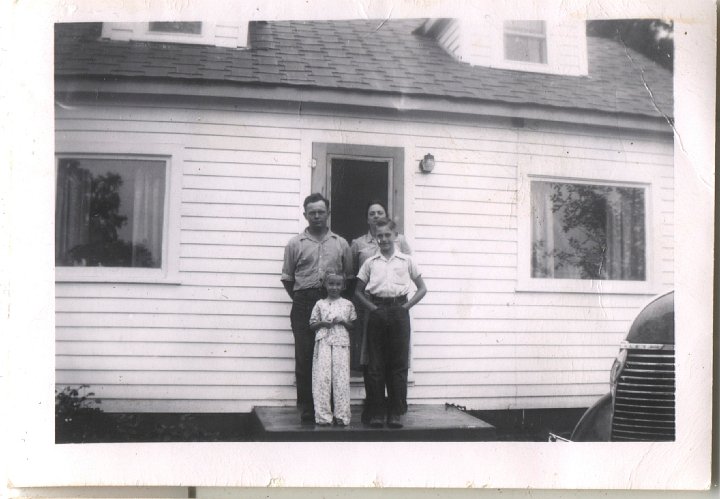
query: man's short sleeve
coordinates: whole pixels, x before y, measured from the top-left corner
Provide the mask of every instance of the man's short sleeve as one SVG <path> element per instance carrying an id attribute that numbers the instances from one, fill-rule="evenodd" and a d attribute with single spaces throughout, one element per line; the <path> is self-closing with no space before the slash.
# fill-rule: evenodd
<path id="1" fill-rule="evenodd" d="M 291 239 L 285 247 L 284 254 L 284 258 L 282 270 L 281 280 L 293 282 L 295 281 L 295 269 L 297 258 L 297 247 L 295 239 Z"/>

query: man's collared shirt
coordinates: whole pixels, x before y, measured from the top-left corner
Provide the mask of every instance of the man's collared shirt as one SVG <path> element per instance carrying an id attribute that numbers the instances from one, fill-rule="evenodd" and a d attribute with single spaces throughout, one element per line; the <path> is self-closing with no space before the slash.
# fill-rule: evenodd
<path id="1" fill-rule="evenodd" d="M 376 240 L 370 232 L 369 232 L 353 240 L 351 244 L 351 250 L 353 255 L 354 267 L 356 272 L 370 256 L 372 256 L 379 251 L 379 246 Z M 406 240 L 402 234 L 397 234 L 395 242 L 395 250 L 407 255 L 411 255 L 411 250 Z"/>
<path id="2" fill-rule="evenodd" d="M 346 240 L 329 230 L 321 240 L 316 239 L 306 230 L 292 238 L 285 247 L 284 259 L 281 280 L 294 282 L 293 291 L 322 287 L 325 275 L 329 273 L 335 273 L 348 278 L 353 277 L 352 258 L 349 246 Z"/>
<path id="3" fill-rule="evenodd" d="M 421 276 L 420 271 L 411 256 L 400 252 L 396 250 L 389 259 L 383 256 L 380 252 L 370 257 L 364 262 L 357 275 L 358 279 L 366 283 L 365 292 L 372 295 L 383 298 L 393 298 L 407 295 L 412 289 L 412 284 L 414 280 Z"/>

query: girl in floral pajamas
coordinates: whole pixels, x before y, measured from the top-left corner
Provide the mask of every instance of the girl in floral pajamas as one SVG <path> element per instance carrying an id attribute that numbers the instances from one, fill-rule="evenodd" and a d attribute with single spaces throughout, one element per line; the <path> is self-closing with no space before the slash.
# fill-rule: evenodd
<path id="1" fill-rule="evenodd" d="M 340 294 L 344 288 L 344 277 L 339 275 L 330 273 L 325 276 L 325 285 L 328 297 L 317 302 L 312 310 L 309 327 L 316 332 L 312 368 L 312 389 L 315 412 L 315 423 L 322 425 L 332 424 L 334 419 L 336 424 L 346 426 L 350 423 L 351 414 L 350 407 L 350 339 L 348 330 L 352 329 L 354 321 L 357 317 L 353 303 L 341 297 Z M 331 409 L 331 392 L 334 409 L 334 415 Z"/>

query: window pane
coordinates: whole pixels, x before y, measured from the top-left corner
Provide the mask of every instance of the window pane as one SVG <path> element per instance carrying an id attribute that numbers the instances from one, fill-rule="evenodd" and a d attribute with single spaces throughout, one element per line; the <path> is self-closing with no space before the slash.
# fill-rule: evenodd
<path id="1" fill-rule="evenodd" d="M 510 60 L 528 62 L 543 63 L 547 63 L 545 25 L 545 21 L 505 21 L 504 26 L 504 41 L 505 59 Z"/>
<path id="2" fill-rule="evenodd" d="M 149 22 L 149 31 L 172 33 L 199 34 L 201 33 L 201 22 Z"/>
<path id="3" fill-rule="evenodd" d="M 618 280 L 645 280 L 645 191 L 639 188 L 534 181 L 531 186 L 533 234 L 532 249 L 532 276 L 536 278 L 556 278 Z"/>
<path id="4" fill-rule="evenodd" d="M 56 201 L 56 266 L 131 267 L 160 268 L 161 264 L 164 210 L 166 163 L 162 161 L 97 158 L 63 158 L 58 161 Z"/>
<path id="5" fill-rule="evenodd" d="M 514 35 L 505 35 L 505 58 L 509 60 L 529 62 L 542 63 L 546 63 L 545 46 L 545 39 L 530 38 Z"/>

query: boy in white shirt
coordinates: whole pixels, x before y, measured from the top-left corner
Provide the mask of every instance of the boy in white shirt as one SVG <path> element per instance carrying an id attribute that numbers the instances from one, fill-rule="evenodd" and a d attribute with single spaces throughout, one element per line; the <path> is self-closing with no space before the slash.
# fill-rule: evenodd
<path id="1" fill-rule="evenodd" d="M 370 414 L 370 427 L 383 427 L 383 419 L 386 414 L 389 428 L 399 428 L 403 426 L 401 416 L 407 412 L 407 383 L 410 329 L 409 309 L 420 301 L 426 295 L 426 288 L 418 268 L 411 257 L 396 250 L 395 245 L 395 223 L 386 219 L 377 222 L 375 235 L 380 251 L 364 262 L 357 275 L 356 297 L 370 312 L 368 323 L 368 349 L 369 353 L 367 395 Z M 407 299 L 414 283 L 417 289 L 411 299 Z M 387 387 L 387 407 L 385 407 L 385 391 Z"/>

